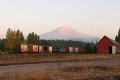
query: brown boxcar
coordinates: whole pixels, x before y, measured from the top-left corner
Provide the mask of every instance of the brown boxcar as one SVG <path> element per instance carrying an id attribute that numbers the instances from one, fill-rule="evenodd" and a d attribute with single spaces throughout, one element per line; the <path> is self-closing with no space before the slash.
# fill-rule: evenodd
<path id="1" fill-rule="evenodd" d="M 39 53 L 43 53 L 44 51 L 44 46 L 39 46 Z"/>
<path id="2" fill-rule="evenodd" d="M 75 47 L 74 50 L 75 53 L 78 53 L 78 47 Z"/>
<path id="3" fill-rule="evenodd" d="M 38 45 L 27 44 L 29 45 L 27 45 L 28 51 L 28 53 L 38 53 Z"/>
<path id="4" fill-rule="evenodd" d="M 74 47 L 67 47 L 66 50 L 69 54 L 70 53 L 74 52 Z"/>
<path id="5" fill-rule="evenodd" d="M 85 52 L 84 48 L 78 48 L 78 52 L 80 53 L 84 53 Z"/>
<path id="6" fill-rule="evenodd" d="M 32 45 L 32 53 L 38 53 L 38 45 Z"/>
<path id="7" fill-rule="evenodd" d="M 52 53 L 52 46 L 47 46 L 48 50 L 47 48 L 48 52 L 48 53 Z"/>
<path id="8" fill-rule="evenodd" d="M 29 44 L 27 46 L 28 51 L 26 52 L 31 53 L 32 51 L 32 46 L 33 45 Z"/>
<path id="9" fill-rule="evenodd" d="M 39 52 L 42 53 L 52 53 L 53 51 L 52 46 L 39 46 Z"/>
<path id="10" fill-rule="evenodd" d="M 27 45 L 25 44 L 21 44 L 16 46 L 17 53 L 27 53 L 28 51 Z"/>

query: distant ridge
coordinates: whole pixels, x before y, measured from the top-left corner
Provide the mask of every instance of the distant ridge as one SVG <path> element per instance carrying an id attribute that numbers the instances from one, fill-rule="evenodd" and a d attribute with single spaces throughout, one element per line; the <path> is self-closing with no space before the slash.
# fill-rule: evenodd
<path id="1" fill-rule="evenodd" d="M 86 42 L 93 42 L 91 41 L 96 42 L 96 40 L 99 40 L 99 38 L 92 36 L 84 34 L 74 29 L 69 26 L 65 26 L 63 27 L 59 27 L 54 30 L 50 32 L 48 32 L 39 36 L 41 37 L 39 38 L 49 40 L 55 40 L 53 39 L 57 40 L 56 39 L 60 40 L 64 39 L 65 40 L 74 40 Z"/>

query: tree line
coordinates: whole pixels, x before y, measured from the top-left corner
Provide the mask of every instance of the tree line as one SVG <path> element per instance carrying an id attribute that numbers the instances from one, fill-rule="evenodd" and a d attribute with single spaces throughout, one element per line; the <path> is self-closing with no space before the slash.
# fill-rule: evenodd
<path id="1" fill-rule="evenodd" d="M 119 28 L 118 33 L 115 38 L 115 41 L 119 43 L 120 43 L 120 30 Z"/>
<path id="2" fill-rule="evenodd" d="M 42 45 L 49 45 L 53 47 L 55 49 L 57 49 L 61 47 L 70 47 L 68 46 L 74 47 L 78 47 L 85 48 L 85 53 L 97 53 L 97 48 L 96 44 L 92 43 L 94 42 L 88 43 L 83 42 L 79 41 L 65 40 L 48 40 L 40 39 L 40 36 L 33 32 L 29 33 L 26 39 L 25 38 L 22 32 L 23 31 L 18 30 L 20 29 L 16 30 L 13 30 L 9 28 L 7 31 L 6 36 L 6 38 L 4 39 L 0 39 L 0 51 L 4 52 L 15 53 L 16 51 L 16 45 L 23 44 L 27 44 Z"/>

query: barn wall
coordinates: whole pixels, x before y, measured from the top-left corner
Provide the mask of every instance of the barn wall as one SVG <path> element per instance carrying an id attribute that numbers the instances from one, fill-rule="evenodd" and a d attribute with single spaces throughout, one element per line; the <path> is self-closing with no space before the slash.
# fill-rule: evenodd
<path id="1" fill-rule="evenodd" d="M 120 46 L 116 46 L 116 53 L 120 53 Z"/>
<path id="2" fill-rule="evenodd" d="M 106 53 L 106 54 L 109 53 L 109 46 L 114 46 L 114 44 L 105 37 L 98 43 L 98 52 L 99 54 Z"/>

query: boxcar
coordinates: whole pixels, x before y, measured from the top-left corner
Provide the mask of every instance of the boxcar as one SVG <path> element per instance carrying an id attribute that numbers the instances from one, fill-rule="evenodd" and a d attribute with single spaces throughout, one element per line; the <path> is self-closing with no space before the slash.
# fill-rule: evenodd
<path id="1" fill-rule="evenodd" d="M 41 46 L 40 44 L 39 49 L 39 53 L 44 53 L 44 46 Z"/>
<path id="2" fill-rule="evenodd" d="M 78 52 L 80 53 L 84 53 L 85 52 L 84 48 L 78 48 Z"/>
<path id="3" fill-rule="evenodd" d="M 48 53 L 52 53 L 52 46 L 47 46 L 47 49 Z"/>
<path id="4" fill-rule="evenodd" d="M 66 50 L 68 53 L 73 53 L 74 51 L 74 47 L 67 47 Z"/>
<path id="5" fill-rule="evenodd" d="M 48 53 L 52 53 L 53 51 L 53 50 L 52 46 L 39 46 L 39 52 L 42 53 L 43 52 Z"/>
<path id="6" fill-rule="evenodd" d="M 60 53 L 65 53 L 66 51 L 67 50 L 63 47 L 60 47 L 59 50 Z"/>
<path id="7" fill-rule="evenodd" d="M 78 49 L 80 48 L 76 47 L 74 49 L 75 54 L 76 53 L 78 53 Z"/>
<path id="8" fill-rule="evenodd" d="M 38 53 L 38 47 L 40 46 L 36 45 L 32 45 L 32 49 L 31 52 L 34 53 Z"/>
<path id="9" fill-rule="evenodd" d="M 19 53 L 27 53 L 28 51 L 28 46 L 25 44 L 19 44 L 21 45 L 17 45 L 16 48 L 16 52 Z"/>

